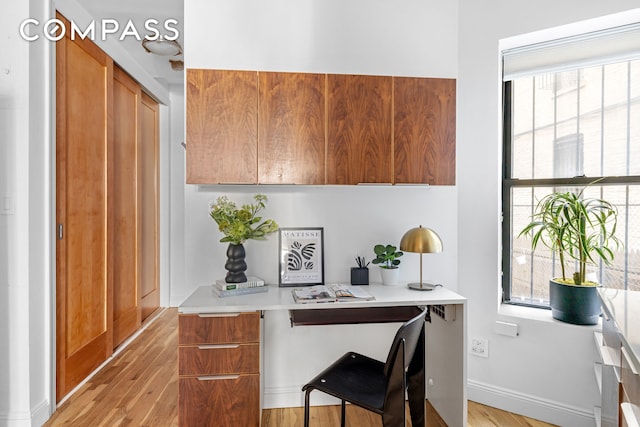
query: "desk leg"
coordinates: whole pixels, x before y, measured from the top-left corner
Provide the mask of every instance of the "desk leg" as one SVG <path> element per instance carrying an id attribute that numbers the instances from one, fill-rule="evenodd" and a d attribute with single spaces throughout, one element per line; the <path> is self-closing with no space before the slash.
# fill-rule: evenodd
<path id="1" fill-rule="evenodd" d="M 467 398 L 466 385 L 467 379 L 466 368 L 466 304 L 455 304 L 446 307 L 448 315 L 447 321 L 432 312 L 432 321 L 426 325 L 426 376 L 428 380 L 427 397 L 430 403 L 449 427 L 467 427 Z"/>
<path id="2" fill-rule="evenodd" d="M 408 396 L 412 426 L 415 427 L 421 427 L 425 426 L 425 406 L 426 402 L 425 375 L 425 328 L 423 324 L 422 331 L 413 357 L 410 363 L 407 374 Z"/>

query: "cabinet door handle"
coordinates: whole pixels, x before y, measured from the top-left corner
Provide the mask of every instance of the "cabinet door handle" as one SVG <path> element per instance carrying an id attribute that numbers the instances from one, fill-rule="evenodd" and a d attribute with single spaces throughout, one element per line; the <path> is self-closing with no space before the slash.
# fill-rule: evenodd
<path id="1" fill-rule="evenodd" d="M 206 318 L 229 317 L 237 317 L 242 313 L 236 312 L 231 312 L 229 313 L 199 313 L 197 317 Z"/>
<path id="2" fill-rule="evenodd" d="M 198 345 L 198 349 L 202 350 L 217 349 L 235 349 L 239 347 L 241 345 L 237 344 L 210 344 L 208 345 Z"/>
<path id="3" fill-rule="evenodd" d="M 237 379 L 241 376 L 239 375 L 211 375 L 207 376 L 198 376 L 197 379 L 199 381 L 208 381 L 227 380 L 233 380 Z"/>
<path id="4" fill-rule="evenodd" d="M 629 355 L 629 354 L 624 346 L 621 347 L 621 348 L 623 355 L 630 367 L 633 374 L 637 376 L 639 373 L 637 369 L 632 362 L 633 360 Z"/>

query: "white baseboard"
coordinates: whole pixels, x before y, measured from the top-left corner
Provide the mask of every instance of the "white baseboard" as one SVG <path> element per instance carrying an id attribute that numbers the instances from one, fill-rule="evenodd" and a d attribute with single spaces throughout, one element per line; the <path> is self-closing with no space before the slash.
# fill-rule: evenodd
<path id="1" fill-rule="evenodd" d="M 276 387 L 268 387 L 264 389 L 263 404 L 263 409 L 294 407 L 300 407 L 304 406 L 304 392 L 301 391 L 302 385 L 298 386 Z M 336 405 L 340 404 L 340 400 L 321 392 L 316 391 L 311 393 L 310 398 L 310 406 Z"/>
<path id="2" fill-rule="evenodd" d="M 22 411 L 20 412 L 12 412 L 8 413 L 0 414 L 0 427 L 32 427 L 31 418 L 31 413 Z"/>
<path id="3" fill-rule="evenodd" d="M 51 410 L 49 402 L 50 401 L 44 400 L 34 407 L 30 413 L 25 411 L 0 414 L 0 427 L 32 427 L 41 426 L 49 419 Z"/>
<path id="4" fill-rule="evenodd" d="M 44 424 L 50 417 L 51 411 L 51 406 L 49 400 L 44 400 L 39 404 L 35 406 L 32 410 L 31 417 L 31 426 L 40 426 Z"/>
<path id="5" fill-rule="evenodd" d="M 467 394 L 469 400 L 515 413 L 546 422 L 565 427 L 575 427 L 596 426 L 593 410 L 575 407 L 507 389 L 471 380 L 467 381 Z"/>

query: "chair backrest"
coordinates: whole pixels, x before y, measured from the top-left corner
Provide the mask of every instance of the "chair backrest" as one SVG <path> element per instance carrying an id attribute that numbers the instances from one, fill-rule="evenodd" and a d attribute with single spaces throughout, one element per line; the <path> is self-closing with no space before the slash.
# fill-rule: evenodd
<path id="1" fill-rule="evenodd" d="M 402 372 L 406 372 L 415 352 L 417 344 L 420 338 L 424 324 L 426 315 L 429 307 L 425 307 L 420 314 L 404 323 L 397 331 L 393 341 L 385 363 L 384 372 L 385 376 L 389 377 L 393 370 L 400 368 Z M 398 360 L 398 352 L 402 352 L 403 360 L 403 366 L 395 366 Z"/>

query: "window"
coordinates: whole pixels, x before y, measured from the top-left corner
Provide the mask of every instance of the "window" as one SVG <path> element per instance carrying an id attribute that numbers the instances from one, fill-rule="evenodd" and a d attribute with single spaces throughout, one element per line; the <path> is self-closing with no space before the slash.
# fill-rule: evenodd
<path id="1" fill-rule="evenodd" d="M 589 277 L 607 287 L 640 291 L 640 26 L 629 26 L 594 34 L 503 52 L 504 66 L 504 159 L 503 192 L 503 298 L 506 302 L 548 307 L 548 280 L 559 275 L 559 264 L 550 251 L 541 246 L 532 253 L 529 238 L 517 236 L 530 219 L 538 200 L 554 191 L 578 191 L 587 185 L 584 196 L 605 198 L 617 206 L 619 213 L 617 235 L 624 244 L 617 252 L 613 265 L 593 265 L 589 267 Z M 629 42 L 612 44 L 610 37 Z M 621 51 L 610 52 L 606 44 Z M 584 54 L 571 59 L 576 50 Z"/>

